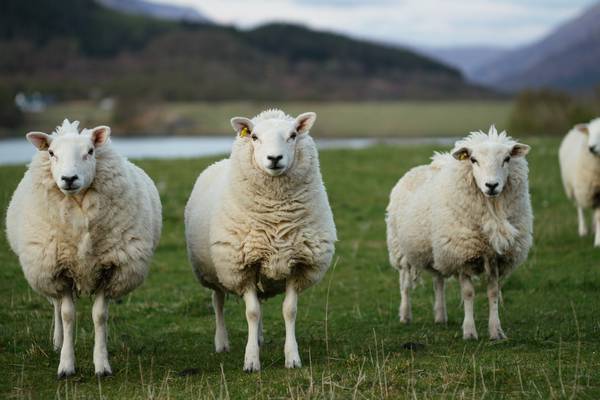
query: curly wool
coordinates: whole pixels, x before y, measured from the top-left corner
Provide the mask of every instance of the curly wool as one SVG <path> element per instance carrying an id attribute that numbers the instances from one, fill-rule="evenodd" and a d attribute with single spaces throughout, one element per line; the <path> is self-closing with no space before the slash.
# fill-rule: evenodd
<path id="1" fill-rule="evenodd" d="M 484 270 L 484 258 L 495 259 L 500 277 L 504 277 L 525 260 L 532 243 L 532 214 L 528 186 L 528 166 L 524 157 L 511 160 L 507 183 L 501 195 L 496 198 L 488 198 L 478 189 L 474 180 L 470 163 L 458 161 L 449 153 L 434 154 L 432 163 L 414 168 L 403 177 L 393 189 L 387 211 L 388 246 L 391 265 L 398 269 L 409 268 L 415 272 L 421 269 L 434 269 L 445 277 L 458 274 L 475 275 L 489 272 Z M 467 145 L 469 141 L 482 141 L 487 134 L 473 133 L 468 139 L 456 143 L 455 150 Z M 491 135 L 490 140 L 500 141 L 511 145 L 515 143 L 504 134 Z"/>
<path id="2" fill-rule="evenodd" d="M 298 137 L 294 165 L 285 175 L 277 177 L 267 176 L 254 165 L 253 148 L 249 141 L 238 137 L 234 144 L 231 157 L 214 164 L 201 173 L 195 185 L 186 209 L 186 236 L 191 264 L 201 282 L 206 286 L 242 295 L 248 287 L 256 285 L 260 297 L 268 297 L 284 292 L 286 279 L 293 279 L 298 290 L 303 290 L 318 282 L 328 269 L 334 252 L 334 243 L 337 239 L 333 218 L 321 176 L 316 148 L 312 138 L 306 134 Z M 255 118 L 281 118 L 285 116 L 281 111 L 268 110 Z"/>
<path id="3" fill-rule="evenodd" d="M 7 234 L 12 249 L 18 256 L 26 278 L 33 289 L 48 297 L 59 298 L 66 290 L 75 289 L 79 295 L 90 295 L 103 288 L 108 298 L 119 298 L 139 286 L 147 276 L 150 260 L 158 243 L 162 224 L 160 198 L 152 181 L 143 171 L 113 151 L 109 143 L 97 150 L 96 174 L 93 182 L 81 199 L 64 195 L 58 188 L 52 177 L 48 152 L 42 151 L 37 153 L 14 194 L 7 213 Z"/>

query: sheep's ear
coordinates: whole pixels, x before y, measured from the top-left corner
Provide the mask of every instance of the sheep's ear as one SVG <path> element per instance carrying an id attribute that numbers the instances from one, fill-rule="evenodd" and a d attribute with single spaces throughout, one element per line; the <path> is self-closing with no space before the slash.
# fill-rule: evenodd
<path id="1" fill-rule="evenodd" d="M 100 126 L 93 128 L 91 134 L 91 138 L 93 143 L 96 148 L 100 147 L 107 143 L 109 139 L 111 131 L 110 127 L 106 126 Z"/>
<path id="2" fill-rule="evenodd" d="M 26 136 L 27 140 L 32 144 L 39 150 L 47 150 L 52 142 L 52 137 L 42 132 L 29 132 Z"/>
<path id="3" fill-rule="evenodd" d="M 453 152 L 452 151 L 452 156 L 456 159 L 460 161 L 467 160 L 470 158 L 471 152 L 468 148 L 464 147 L 463 147 L 459 149 Z"/>
<path id="4" fill-rule="evenodd" d="M 583 124 L 579 124 L 575 126 L 575 129 L 584 134 L 588 134 L 589 132 L 588 125 L 584 123 Z"/>
<path id="5" fill-rule="evenodd" d="M 252 122 L 250 119 L 243 117 L 235 117 L 231 119 L 231 125 L 236 132 L 237 132 L 240 137 L 245 137 L 249 136 L 252 131 L 254 127 Z"/>
<path id="6" fill-rule="evenodd" d="M 526 156 L 529 152 L 530 150 L 530 146 L 525 144 L 518 143 L 513 146 L 511 153 L 510 152 L 511 157 L 522 157 Z"/>
<path id="7" fill-rule="evenodd" d="M 309 132 L 316 120 L 316 113 L 312 112 L 307 112 L 302 114 L 300 114 L 295 121 L 296 133 L 301 134 Z"/>

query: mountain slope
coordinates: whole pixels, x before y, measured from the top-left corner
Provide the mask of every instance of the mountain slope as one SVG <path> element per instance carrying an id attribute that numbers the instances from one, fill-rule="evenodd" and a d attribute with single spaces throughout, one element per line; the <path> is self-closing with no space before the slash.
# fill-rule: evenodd
<path id="1" fill-rule="evenodd" d="M 551 87 L 576 91 L 589 89 L 591 85 L 597 85 L 600 81 L 600 7 L 600 3 L 596 3 L 579 16 L 562 25 L 540 41 L 507 53 L 475 71 L 473 75 L 480 82 L 509 90 L 516 90 L 528 87 Z"/>
<path id="2" fill-rule="evenodd" d="M 28 3 L 18 0 L 5 0 L 0 5 L 0 81 L 15 90 L 42 91 L 63 99 L 86 97 L 90 93 L 147 100 L 213 100 L 236 99 L 359 100 L 415 98 L 477 97 L 493 95 L 489 90 L 465 83 L 459 71 L 411 51 L 286 24 L 271 24 L 247 31 L 210 24 L 158 20 L 144 16 L 123 14 L 104 7 L 92 0 L 61 0 L 61 7 L 56 7 L 55 0 L 36 0 Z"/>
<path id="3" fill-rule="evenodd" d="M 471 78 L 474 72 L 492 60 L 497 59 L 509 50 L 500 47 L 484 46 L 458 46 L 456 47 L 434 47 L 418 48 L 417 51 L 433 59 L 454 67 L 458 68 L 467 78 Z"/>
<path id="4" fill-rule="evenodd" d="M 200 23 L 208 23 L 210 20 L 194 8 L 153 2 L 145 0 L 97 0 L 99 3 L 108 8 L 126 13 L 136 15 L 142 15 L 160 19 L 175 21 L 182 21 Z"/>

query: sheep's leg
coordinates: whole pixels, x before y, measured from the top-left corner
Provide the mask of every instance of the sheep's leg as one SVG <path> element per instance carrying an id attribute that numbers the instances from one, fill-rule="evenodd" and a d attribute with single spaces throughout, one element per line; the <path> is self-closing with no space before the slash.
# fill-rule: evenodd
<path id="1" fill-rule="evenodd" d="M 500 300 L 500 288 L 498 282 L 498 273 L 491 275 L 488 279 L 488 299 L 490 306 L 490 318 L 488 324 L 488 329 L 490 333 L 490 340 L 499 340 L 506 339 L 506 336 L 502 330 L 502 326 L 500 324 L 500 316 L 498 312 L 498 304 Z"/>
<path id="2" fill-rule="evenodd" d="M 108 360 L 107 339 L 108 305 L 109 303 L 105 296 L 104 292 L 101 291 L 96 294 L 92 309 L 92 316 L 94 324 L 95 337 L 93 357 L 95 369 L 95 374 L 98 376 L 109 376 L 113 374 Z"/>
<path id="3" fill-rule="evenodd" d="M 258 340 L 259 347 L 260 346 L 262 346 L 264 342 L 263 325 L 263 319 L 261 314 L 261 317 L 259 321 Z"/>
<path id="4" fill-rule="evenodd" d="M 435 301 L 434 304 L 434 318 L 435 323 L 440 323 L 444 324 L 447 323 L 447 315 L 445 295 L 445 278 L 440 275 L 435 275 L 433 280 L 434 284 Z"/>
<path id="5" fill-rule="evenodd" d="M 285 364 L 286 368 L 297 368 L 301 367 L 301 362 L 299 354 L 295 331 L 295 326 L 297 311 L 298 294 L 293 282 L 288 280 L 286 287 L 286 293 L 282 308 L 283 315 L 285 323 L 286 335 L 284 348 L 285 360 Z"/>
<path id="6" fill-rule="evenodd" d="M 220 290 L 214 290 L 212 296 L 212 301 L 213 307 L 215 314 L 215 325 L 216 323 L 214 340 L 215 350 L 217 353 L 224 352 L 228 352 L 230 348 L 229 345 L 228 334 L 225 323 L 223 310 L 224 306 L 225 294 Z"/>
<path id="7" fill-rule="evenodd" d="M 53 346 L 55 351 L 58 352 L 60 351 L 63 343 L 63 327 L 61 313 L 61 304 L 60 299 L 51 299 L 54 308 L 53 329 Z"/>
<path id="8" fill-rule="evenodd" d="M 399 273 L 399 277 L 400 291 L 401 300 L 399 310 L 399 317 L 401 323 L 409 323 L 412 319 L 412 314 L 410 296 L 410 292 L 411 282 L 410 273 L 408 268 L 402 267 Z"/>
<path id="9" fill-rule="evenodd" d="M 244 371 L 247 372 L 255 372 L 260 370 L 259 347 L 258 341 L 259 327 L 261 316 L 261 310 L 260 305 L 255 288 L 250 288 L 244 293 L 243 297 L 246 307 L 246 316 L 248 327 L 248 339 L 245 352 Z"/>
<path id="10" fill-rule="evenodd" d="M 600 247 L 600 209 L 596 209 L 594 210 L 595 230 L 595 235 L 594 246 L 596 247 Z"/>
<path id="11" fill-rule="evenodd" d="M 583 209 L 582 207 L 577 207 L 578 223 L 578 232 L 581 237 L 585 236 L 588 234 L 588 230 Z"/>
<path id="12" fill-rule="evenodd" d="M 60 361 L 57 374 L 58 379 L 65 378 L 71 376 L 75 373 L 74 338 L 75 308 L 71 291 L 65 294 L 64 294 L 60 301 L 60 308 L 63 331 L 63 341 L 60 356 Z"/>
<path id="13" fill-rule="evenodd" d="M 474 318 L 474 300 L 475 294 L 473 285 L 470 278 L 463 274 L 459 274 L 459 279 L 461 287 L 461 291 L 464 307 L 463 335 L 463 339 L 467 340 L 472 339 L 477 339 L 478 337 L 476 330 Z"/>
<path id="14" fill-rule="evenodd" d="M 487 258 L 485 268 L 488 275 L 488 286 L 487 291 L 489 303 L 489 329 L 490 339 L 495 340 L 506 339 L 506 336 L 502 330 L 499 315 L 499 304 L 502 298 L 499 282 L 499 276 L 497 266 L 495 263 L 491 263 Z"/>

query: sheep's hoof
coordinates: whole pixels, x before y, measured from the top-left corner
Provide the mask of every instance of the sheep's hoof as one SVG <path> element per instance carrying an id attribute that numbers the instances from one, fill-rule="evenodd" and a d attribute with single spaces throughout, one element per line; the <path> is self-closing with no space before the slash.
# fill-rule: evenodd
<path id="1" fill-rule="evenodd" d="M 223 353 L 231 351 L 228 343 L 224 343 L 226 344 L 215 345 L 215 352 L 218 353 Z"/>
<path id="2" fill-rule="evenodd" d="M 478 337 L 477 333 L 464 333 L 463 335 L 463 339 L 466 340 L 477 340 L 478 338 Z"/>
<path id="3" fill-rule="evenodd" d="M 67 370 L 59 371 L 57 374 L 57 380 L 63 380 L 75 375 L 75 370 L 73 369 L 69 369 L 71 370 Z"/>
<path id="4" fill-rule="evenodd" d="M 507 337 L 501 329 L 499 329 L 495 332 L 491 332 L 490 335 L 490 340 L 494 341 L 505 340 L 507 339 Z"/>
<path id="5" fill-rule="evenodd" d="M 285 367 L 289 369 L 297 368 L 301 368 L 302 366 L 300 358 L 298 355 L 297 355 L 287 358 L 286 356 Z"/>
<path id="6" fill-rule="evenodd" d="M 261 371 L 260 370 L 260 362 L 256 361 L 252 362 L 246 362 L 243 368 L 243 371 L 247 373 L 252 373 Z"/>
<path id="7" fill-rule="evenodd" d="M 448 321 L 447 316 L 442 316 L 440 317 L 435 317 L 434 322 L 436 324 L 446 325 Z"/>
<path id="8" fill-rule="evenodd" d="M 290 369 L 301 368 L 302 366 L 300 360 L 293 360 L 290 362 L 286 362 L 286 368 Z"/>
<path id="9" fill-rule="evenodd" d="M 477 332 L 474 326 L 470 324 L 466 325 L 468 326 L 463 327 L 463 339 L 466 340 L 477 340 L 478 338 Z"/>
<path id="10" fill-rule="evenodd" d="M 402 316 L 402 315 L 399 317 L 400 323 L 405 324 L 410 324 L 412 320 L 412 317 L 410 316 Z"/>
<path id="11" fill-rule="evenodd" d="M 95 373 L 96 377 L 101 378 L 110 377 L 113 375 L 111 370 L 109 369 L 105 369 L 107 370 L 97 371 Z"/>

